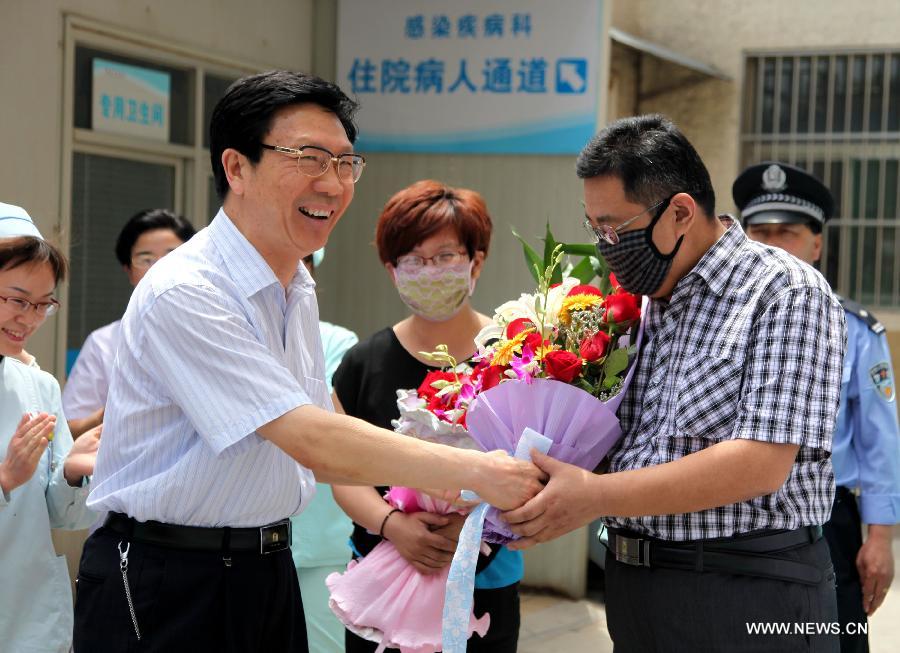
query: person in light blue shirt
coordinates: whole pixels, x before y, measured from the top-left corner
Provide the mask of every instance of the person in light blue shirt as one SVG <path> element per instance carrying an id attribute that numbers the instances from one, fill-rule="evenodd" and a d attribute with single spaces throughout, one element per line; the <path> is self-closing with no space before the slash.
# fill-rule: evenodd
<path id="1" fill-rule="evenodd" d="M 51 537 L 51 528 L 77 529 L 87 527 L 95 516 L 84 508 L 98 443 L 97 431 L 89 431 L 74 445 L 62 411 L 59 385 L 51 375 L 17 360 L 29 338 L 59 306 L 53 295 L 58 282 L 64 278 L 68 264 L 57 248 L 44 241 L 23 209 L 0 203 L 0 650 L 35 653 L 66 653 L 71 645 L 73 620 L 70 581 L 65 557 L 56 555 Z"/>
<path id="2" fill-rule="evenodd" d="M 892 546 L 893 525 L 900 522 L 900 434 L 891 357 L 884 327 L 861 304 L 839 297 L 846 314 L 847 346 L 843 362 L 841 397 L 833 436 L 832 457 L 837 491 L 831 517 L 824 527 L 836 573 L 839 617 L 842 624 L 862 624 L 881 605 L 894 577 Z M 809 173 L 784 163 L 766 162 L 749 167 L 735 180 L 733 194 L 750 238 L 784 249 L 811 265 L 819 261 L 822 244 L 821 227 L 834 211 L 834 200 L 826 187 Z M 843 630 L 840 647 L 843 653 L 868 650 L 867 637 Z M 867 536 L 863 542 L 861 524 L 868 524 Z"/>
<path id="3" fill-rule="evenodd" d="M 294 536 L 291 550 L 300 585 L 310 650 L 319 653 L 344 653 L 344 627 L 331 610 L 328 603 L 329 593 L 325 580 L 329 574 L 344 571 L 351 557 L 350 550 L 346 543 L 352 530 L 352 522 L 334 500 L 330 484 L 317 483 L 315 496 L 307 509 L 301 514 L 291 518 Z M 319 326 L 325 360 L 325 380 L 330 394 L 332 388 L 332 378 L 345 353 L 358 342 L 357 334 L 343 327 L 321 320 Z M 311 274 L 321 265 L 324 255 L 324 247 L 302 260 Z"/>

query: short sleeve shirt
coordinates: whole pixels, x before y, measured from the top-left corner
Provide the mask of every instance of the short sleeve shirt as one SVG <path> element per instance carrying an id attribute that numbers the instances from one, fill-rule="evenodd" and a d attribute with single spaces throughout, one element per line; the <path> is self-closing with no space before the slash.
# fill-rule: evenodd
<path id="1" fill-rule="evenodd" d="M 862 522 L 869 524 L 900 524 L 900 434 L 891 357 L 883 327 L 877 325 L 874 329 L 857 315 L 847 311 L 848 345 L 843 365 L 841 402 L 833 438 L 833 458 L 836 485 L 860 490 L 859 503 Z"/>
<path id="2" fill-rule="evenodd" d="M 85 418 L 105 406 L 109 388 L 109 380 L 118 345 L 121 322 L 118 320 L 92 332 L 85 341 L 80 351 L 63 390 L 63 408 L 68 419 L 80 419 Z"/>
<path id="3" fill-rule="evenodd" d="M 828 519 L 835 490 L 830 453 L 840 390 L 842 360 L 846 337 L 843 311 L 824 278 L 815 269 L 783 251 L 749 241 L 740 226 L 729 219 L 727 231 L 676 286 L 669 301 L 652 300 L 647 308 L 644 341 L 634 376 L 619 410 L 624 437 L 611 455 L 611 471 L 632 470 L 671 462 L 721 442 L 738 439 L 799 445 L 799 451 L 785 483 L 776 493 L 696 513 L 607 519 L 607 524 L 674 541 L 716 538 L 763 529 L 790 529 L 823 523 Z"/>
<path id="4" fill-rule="evenodd" d="M 206 527 L 249 527 L 263 525 L 299 513 L 315 494 L 314 474 L 256 433 L 256 429 L 302 405 L 313 404 L 332 410 L 327 387 L 313 280 L 301 264 L 287 288 L 281 285 L 264 259 L 221 209 L 209 227 L 155 265 L 137 286 L 122 321 L 120 342 L 106 407 L 104 431 L 88 505 L 96 510 L 123 512 L 137 519 Z"/>

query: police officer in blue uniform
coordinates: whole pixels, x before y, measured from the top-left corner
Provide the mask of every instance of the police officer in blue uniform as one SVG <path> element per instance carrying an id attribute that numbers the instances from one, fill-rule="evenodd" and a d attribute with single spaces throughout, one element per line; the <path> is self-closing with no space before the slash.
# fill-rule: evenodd
<path id="1" fill-rule="evenodd" d="M 842 625 L 841 652 L 868 651 L 867 635 L 854 633 L 882 603 L 894 576 L 894 564 L 891 546 L 893 524 L 900 522 L 900 442 L 893 373 L 885 329 L 869 311 L 854 301 L 839 298 L 846 313 L 848 342 L 843 365 L 842 390 L 833 441 L 832 456 L 837 488 L 831 518 L 824 528 L 836 573 L 839 617 Z M 821 257 L 823 223 L 834 214 L 834 201 L 830 192 L 820 181 L 802 169 L 782 163 L 766 162 L 746 168 L 734 182 L 732 193 L 749 238 L 783 249 L 812 265 Z M 869 525 L 863 542 L 862 523 Z"/>

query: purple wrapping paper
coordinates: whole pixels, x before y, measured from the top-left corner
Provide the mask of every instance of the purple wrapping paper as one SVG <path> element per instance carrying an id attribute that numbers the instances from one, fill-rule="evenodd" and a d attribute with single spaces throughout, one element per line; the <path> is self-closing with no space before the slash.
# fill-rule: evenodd
<path id="1" fill-rule="evenodd" d="M 559 460 L 587 469 L 593 469 L 622 435 L 618 420 L 613 409 L 583 390 L 562 382 L 548 379 L 535 379 L 531 384 L 515 381 L 503 383 L 479 395 L 468 410 L 467 425 L 471 436 L 487 451 L 502 449 L 512 454 L 523 431 L 529 427 L 554 441 L 548 454 Z M 505 527 L 497 509 L 492 507 L 486 517 L 483 539 L 493 544 L 504 544 L 518 538 Z"/>
<path id="2" fill-rule="evenodd" d="M 618 394 L 604 402 L 581 389 L 559 381 L 548 379 L 534 379 L 530 384 L 520 381 L 507 381 L 477 396 L 467 412 L 467 427 L 472 438 L 487 451 L 501 449 L 512 454 L 525 428 L 529 428 L 551 439 L 554 443 L 548 452 L 551 457 L 592 471 L 622 435 L 616 412 L 633 377 L 636 361 L 632 361 Z M 484 529 L 483 540 L 495 544 L 504 544 L 519 538 L 505 527 L 497 509 L 492 507 L 487 514 Z M 636 338 L 636 348 L 640 351 L 645 323 L 642 318 Z M 642 316 L 646 313 L 649 301 L 644 297 L 642 304 Z M 622 337 L 622 345 L 627 344 L 627 336 Z"/>

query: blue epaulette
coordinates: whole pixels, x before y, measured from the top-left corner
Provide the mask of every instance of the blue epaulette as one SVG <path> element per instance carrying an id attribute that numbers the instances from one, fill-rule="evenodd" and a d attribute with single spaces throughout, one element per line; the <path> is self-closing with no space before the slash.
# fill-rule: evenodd
<path id="1" fill-rule="evenodd" d="M 885 332 L 885 328 L 875 316 L 867 309 L 859 303 L 836 294 L 839 303 L 845 311 L 857 317 L 867 324 L 870 330 L 879 335 Z"/>

